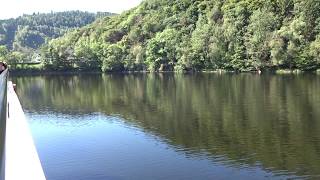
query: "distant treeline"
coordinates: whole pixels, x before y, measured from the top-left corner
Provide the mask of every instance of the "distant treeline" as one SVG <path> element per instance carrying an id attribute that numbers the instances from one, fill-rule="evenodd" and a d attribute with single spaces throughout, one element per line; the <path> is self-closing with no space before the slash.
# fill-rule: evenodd
<path id="1" fill-rule="evenodd" d="M 4 59 L 3 57 L 5 52 L 10 52 L 10 54 L 6 54 L 6 59 L 17 62 L 23 59 L 31 59 L 35 52 L 37 52 L 42 45 L 55 38 L 57 38 L 63 35 L 67 32 L 82 27 L 95 21 L 96 19 L 101 17 L 115 15 L 107 12 L 93 13 L 77 11 L 67 11 L 65 12 L 39 13 L 35 13 L 31 15 L 24 15 L 17 18 L 13 18 L 4 20 L 0 20 L 0 58 Z"/>

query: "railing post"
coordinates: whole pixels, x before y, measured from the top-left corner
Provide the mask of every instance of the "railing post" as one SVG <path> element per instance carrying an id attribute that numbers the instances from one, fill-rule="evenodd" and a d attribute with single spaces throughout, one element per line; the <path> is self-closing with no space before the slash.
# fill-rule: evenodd
<path id="1" fill-rule="evenodd" d="M 5 139 L 6 131 L 7 111 L 7 85 L 8 71 L 7 69 L 1 73 L 0 76 L 0 180 L 4 180 L 5 178 Z"/>

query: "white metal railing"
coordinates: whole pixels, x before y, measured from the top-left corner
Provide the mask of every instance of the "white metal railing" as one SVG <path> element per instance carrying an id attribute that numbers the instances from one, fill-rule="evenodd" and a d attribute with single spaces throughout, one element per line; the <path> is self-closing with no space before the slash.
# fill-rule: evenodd
<path id="1" fill-rule="evenodd" d="M 17 95 L 14 90 L 12 82 L 8 82 L 7 96 L 8 106 L 8 114 L 6 126 L 5 161 L 5 180 L 46 180 L 38 154 L 32 137 L 30 129 L 21 105 Z"/>
<path id="2" fill-rule="evenodd" d="M 3 180 L 4 180 L 5 176 L 5 140 L 6 132 L 7 112 L 7 86 L 8 70 L 4 70 L 6 71 L 1 72 L 0 77 L 0 179 Z"/>

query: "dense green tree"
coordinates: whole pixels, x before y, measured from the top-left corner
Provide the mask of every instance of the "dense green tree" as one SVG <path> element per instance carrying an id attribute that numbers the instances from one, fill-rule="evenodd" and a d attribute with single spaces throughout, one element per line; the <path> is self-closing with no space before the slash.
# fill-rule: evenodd
<path id="1" fill-rule="evenodd" d="M 120 71 L 124 69 L 123 62 L 122 63 L 123 57 L 123 51 L 122 47 L 118 44 L 113 44 L 104 49 L 104 54 L 103 63 L 102 70 L 105 71 Z"/>
<path id="2" fill-rule="evenodd" d="M 9 53 L 6 59 L 6 61 L 10 66 L 10 68 L 12 68 L 16 69 L 19 63 L 23 62 L 23 60 L 25 57 L 25 55 L 23 53 L 14 51 L 15 52 L 11 52 L 10 55 Z"/>
<path id="3" fill-rule="evenodd" d="M 5 57 L 8 53 L 8 48 L 7 50 L 6 46 L 0 46 L 0 57 Z"/>
<path id="4" fill-rule="evenodd" d="M 311 55 L 310 59 L 313 59 L 315 61 L 314 64 L 320 64 L 320 36 L 318 35 L 315 41 L 311 43 L 310 48 L 310 57 Z"/>
<path id="5" fill-rule="evenodd" d="M 272 37 L 272 33 L 275 29 L 276 23 L 276 19 L 273 13 L 268 11 L 267 9 L 262 9 L 264 10 L 257 9 L 259 10 L 254 11 L 250 18 L 250 22 L 246 36 L 247 57 L 248 59 L 249 66 L 254 68 L 256 69 L 262 66 L 269 64 L 268 60 L 270 59 L 270 48 L 269 43 Z"/>
<path id="6" fill-rule="evenodd" d="M 151 39 L 147 46 L 146 51 L 146 53 L 147 57 L 146 62 L 149 68 L 149 70 L 153 71 L 158 70 L 162 71 L 163 70 L 173 70 L 174 65 L 177 61 L 175 57 L 177 53 L 177 51 L 176 47 L 179 46 L 179 32 L 173 29 L 167 29 L 162 32 L 156 34 L 155 38 Z"/>
<path id="7" fill-rule="evenodd" d="M 196 69 L 202 69 L 209 66 L 206 60 L 208 60 L 209 42 L 211 35 L 211 25 L 207 23 L 207 18 L 201 15 L 200 15 L 194 31 L 192 32 L 190 42 L 191 40 L 192 56 L 192 67 Z"/>

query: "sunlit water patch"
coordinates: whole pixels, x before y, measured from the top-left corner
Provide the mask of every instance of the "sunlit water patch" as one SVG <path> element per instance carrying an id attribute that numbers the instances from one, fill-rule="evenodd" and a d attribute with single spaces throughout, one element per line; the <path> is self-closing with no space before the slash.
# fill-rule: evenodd
<path id="1" fill-rule="evenodd" d="M 273 172 L 264 170 L 258 165 L 254 167 L 243 165 L 232 165 L 235 163 L 228 160 L 224 157 L 218 158 L 207 158 L 206 153 L 194 153 L 192 149 L 179 147 L 175 147 L 164 142 L 155 136 L 144 132 L 140 129 L 127 123 L 122 119 L 118 117 L 107 116 L 97 113 L 78 116 L 52 113 L 49 112 L 44 114 L 27 113 L 32 131 L 46 175 L 49 180 L 75 180 L 88 179 L 92 180 L 105 179 L 214 179 L 227 179 L 231 178 L 252 179 L 267 179 L 274 176 Z"/>

